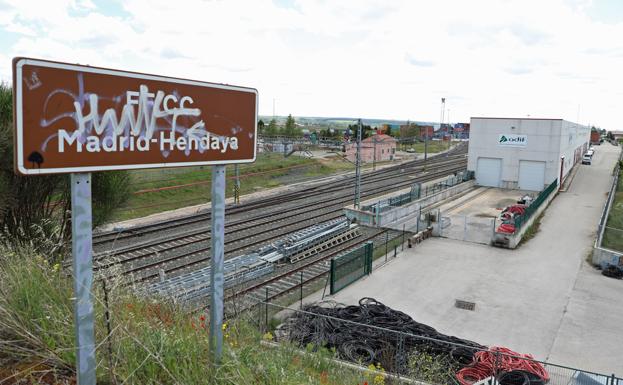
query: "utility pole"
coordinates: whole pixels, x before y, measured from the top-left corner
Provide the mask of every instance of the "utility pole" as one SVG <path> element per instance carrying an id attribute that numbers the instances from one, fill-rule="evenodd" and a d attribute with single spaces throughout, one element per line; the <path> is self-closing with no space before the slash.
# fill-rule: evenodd
<path id="1" fill-rule="evenodd" d="M 376 162 L 376 149 L 377 139 L 377 135 L 373 135 L 373 152 L 374 150 L 373 157 L 373 170 L 375 170 Z"/>
<path id="2" fill-rule="evenodd" d="M 360 118 L 358 122 L 357 140 L 356 161 L 356 180 L 355 193 L 354 208 L 358 210 L 360 206 L 361 172 L 361 147 L 362 127 L 362 123 Z"/>
<path id="3" fill-rule="evenodd" d="M 450 134 L 451 125 L 450 118 L 450 109 L 446 110 L 448 111 L 448 143 L 447 150 L 449 150 L 451 146 L 452 138 L 452 134 Z M 447 152 L 446 155 L 447 157 Z"/>
<path id="4" fill-rule="evenodd" d="M 239 165 L 235 163 L 235 174 L 234 195 L 234 203 L 236 204 L 240 204 L 240 182 Z"/>
<path id="5" fill-rule="evenodd" d="M 445 106 L 445 98 L 441 98 L 441 108 L 440 127 L 440 131 L 442 128 L 444 120 Z M 426 153 L 425 155 L 425 161 L 426 159 Z M 427 135 L 428 137 L 428 133 L 427 131 Z M 426 147 L 425 148 L 426 150 Z"/>

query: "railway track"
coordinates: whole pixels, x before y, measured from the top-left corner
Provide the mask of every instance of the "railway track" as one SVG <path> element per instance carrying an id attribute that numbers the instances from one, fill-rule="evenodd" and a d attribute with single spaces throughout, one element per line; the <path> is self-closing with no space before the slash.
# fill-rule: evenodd
<path id="1" fill-rule="evenodd" d="M 210 260 L 210 236 L 208 228 L 210 213 L 205 212 L 154 224 L 140 226 L 121 232 L 108 232 L 95 235 L 95 266 L 103 276 L 118 275 L 128 276 L 131 283 L 152 282 L 163 275 L 171 277 L 207 266 Z M 354 187 L 354 177 L 347 177 L 327 183 L 304 187 L 285 193 L 226 208 L 225 259 L 245 254 L 287 234 L 342 216 L 342 208 L 352 202 Z M 365 174 L 362 179 L 362 200 L 407 187 L 416 182 L 428 182 L 466 169 L 465 147 L 447 155 L 430 158 L 424 170 L 423 161 L 417 161 Z M 325 274 L 328 268 L 327 261 L 332 257 L 367 240 L 383 234 L 387 230 L 367 229 L 363 237 L 356 238 L 294 264 L 278 267 L 268 280 L 257 280 L 242 288 L 240 293 L 246 298 L 255 298 L 260 288 L 271 287 L 271 298 L 293 290 L 294 281 L 293 276 L 302 272 L 304 283 L 314 281 Z"/>
<path id="2" fill-rule="evenodd" d="M 386 233 L 391 233 L 390 238 L 393 239 L 400 234 L 394 230 L 384 229 L 369 229 L 366 236 L 341 245 L 330 252 L 304 261 L 291 269 L 279 271 L 266 278 L 247 283 L 244 287 L 237 288 L 226 295 L 225 300 L 230 314 L 249 309 L 261 302 L 269 302 L 300 289 L 302 285 L 309 285 L 320 279 L 325 279 L 330 267 L 330 259 L 347 252 L 366 242 L 371 241 L 377 244 L 382 244 Z M 207 307 L 203 304 L 197 304 L 194 310 L 201 310 Z"/>
<path id="3" fill-rule="evenodd" d="M 117 265 L 121 265 L 120 269 L 116 269 L 114 274 L 132 275 L 132 281 L 139 282 L 157 278 L 163 272 L 168 276 L 207 265 L 210 258 L 210 235 L 203 230 L 193 230 L 189 232 L 160 239 L 155 242 L 145 242 L 116 250 L 114 254 L 97 254 L 95 260 L 96 269 L 104 269 Z M 352 200 L 348 196 L 326 202 L 318 202 L 302 207 L 297 207 L 277 213 L 262 214 L 259 219 L 255 217 L 230 223 L 226 228 L 225 246 L 227 258 L 242 254 L 260 245 L 289 233 L 303 229 L 313 224 L 327 221 L 342 216 L 342 208 Z M 389 189 L 399 189 L 410 185 L 415 182 L 427 182 L 463 169 L 463 164 L 440 167 L 436 172 L 423 175 L 414 179 L 394 184 Z M 380 186 L 362 192 L 362 198 L 374 196 L 389 190 L 387 186 Z"/>
<path id="4" fill-rule="evenodd" d="M 148 239 L 168 230 L 179 232 L 188 227 L 205 225 L 210 218 L 210 212 L 204 212 L 162 222 L 137 226 L 119 231 L 102 232 L 94 234 L 94 247 L 97 251 L 110 250 L 123 247 L 128 243 L 134 243 L 138 239 Z M 265 209 L 276 205 L 293 204 L 306 199 L 313 195 L 330 194 L 338 193 L 353 187 L 354 177 L 349 176 L 339 180 L 320 185 L 301 188 L 286 193 L 260 199 L 239 205 L 232 205 L 226 208 L 226 219 L 247 214 L 249 211 Z M 362 189 L 375 184 L 380 185 L 397 178 L 408 178 L 424 170 L 424 163 L 421 159 L 420 160 L 394 166 L 385 169 L 364 174 L 362 178 Z M 426 167 L 432 168 L 443 162 L 449 163 L 464 160 L 466 152 L 463 147 L 445 156 L 431 157 Z"/>

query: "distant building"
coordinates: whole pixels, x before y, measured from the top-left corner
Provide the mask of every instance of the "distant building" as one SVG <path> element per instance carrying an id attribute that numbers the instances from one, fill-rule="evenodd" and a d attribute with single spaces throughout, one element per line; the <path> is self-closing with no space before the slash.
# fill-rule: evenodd
<path id="1" fill-rule="evenodd" d="M 414 123 L 406 125 L 399 125 L 400 135 L 401 138 L 415 138 L 423 140 L 428 133 L 428 138 L 432 138 L 434 134 L 434 127 L 431 125 L 419 125 Z"/>
<path id="2" fill-rule="evenodd" d="M 397 142 L 393 137 L 383 134 L 376 134 L 361 141 L 361 161 L 365 163 L 394 160 Z M 356 161 L 357 143 L 350 143 L 345 146 L 346 158 L 352 162 Z"/>
<path id="3" fill-rule="evenodd" d="M 454 126 L 453 130 L 453 134 L 455 138 L 462 139 L 467 139 L 469 138 L 470 130 L 470 123 L 456 123 Z"/>
<path id="4" fill-rule="evenodd" d="M 612 134 L 615 140 L 619 141 L 619 140 L 623 139 L 623 131 L 612 131 Z"/>

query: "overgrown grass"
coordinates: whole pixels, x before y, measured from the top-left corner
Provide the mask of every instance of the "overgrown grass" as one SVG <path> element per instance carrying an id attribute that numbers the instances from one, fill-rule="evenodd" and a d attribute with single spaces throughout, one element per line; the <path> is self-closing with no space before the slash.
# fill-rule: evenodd
<path id="1" fill-rule="evenodd" d="M 521 239 L 521 240 L 517 246 L 518 247 L 526 243 L 534 237 L 538 233 L 540 229 L 541 221 L 547 209 L 547 206 L 538 216 L 528 228 L 524 233 Z"/>
<path id="2" fill-rule="evenodd" d="M 98 384 L 124 383 L 139 384 L 354 384 L 365 382 L 365 375 L 332 362 L 333 352 L 321 349 L 302 357 L 293 346 L 287 344 L 274 348 L 263 346 L 260 342 L 263 336 L 251 323 L 243 320 L 229 322 L 225 329 L 225 343 L 222 364 L 218 366 L 212 364 L 209 346 L 208 325 L 203 315 L 187 313 L 175 305 L 138 298 L 118 283 L 110 282 L 108 307 L 112 333 L 108 336 L 104 314 L 105 305 L 102 300 L 101 286 L 97 282 L 93 291 L 96 311 L 97 369 Z M 72 288 L 70 280 L 58 265 L 50 265 L 41 257 L 26 249 L 14 250 L 3 246 L 0 252 L 0 382 L 21 380 L 25 383 L 72 383 L 75 371 Z"/>
<path id="3" fill-rule="evenodd" d="M 141 217 L 169 210 L 210 202 L 210 191 L 211 169 L 208 165 L 195 167 L 130 171 L 130 190 L 128 200 L 116 211 L 111 220 L 118 221 Z M 240 165 L 241 185 L 240 195 L 242 195 L 320 177 L 352 171 L 356 168 L 353 164 L 336 156 L 324 159 L 299 157 L 294 155 L 284 158 L 282 154 L 272 153 L 258 154 L 256 163 Z M 227 166 L 226 195 L 230 197 L 234 196 L 234 166 Z M 433 153 L 446 150 L 448 145 L 446 142 L 431 142 L 429 144 L 429 152 Z M 423 142 L 413 146 L 418 153 L 424 151 Z M 363 169 L 369 170 L 373 168 L 372 162 L 361 165 Z M 393 162 L 378 162 L 377 167 L 383 164 Z"/>
<path id="4" fill-rule="evenodd" d="M 620 171 L 617 189 L 616 190 L 613 203 L 608 216 L 602 242 L 602 246 L 606 248 L 623 252 L 623 171 Z"/>
<path id="5" fill-rule="evenodd" d="M 196 166 L 198 167 L 131 171 L 131 192 L 128 201 L 116 211 L 113 220 L 117 221 L 141 217 L 160 212 L 210 202 L 210 192 L 211 170 L 209 166 Z M 242 195 L 310 179 L 354 170 L 354 166 L 346 161 L 335 159 L 312 159 L 295 156 L 284 158 L 282 154 L 259 154 L 256 163 L 240 166 L 241 186 L 240 194 Z M 234 194 L 234 166 L 227 166 L 226 195 L 231 198 Z"/>
<path id="6" fill-rule="evenodd" d="M 131 172 L 131 192 L 128 200 L 115 214 L 113 220 L 125 220 L 144 216 L 168 210 L 210 202 L 210 195 L 211 167 L 198 166 L 197 167 L 150 170 L 139 170 Z M 327 175 L 333 173 L 333 168 L 316 160 L 293 156 L 286 158 L 278 154 L 259 154 L 256 163 L 240 165 L 241 185 L 241 195 L 279 186 L 297 179 L 303 179 L 309 176 Z M 234 183 L 233 179 L 226 179 L 226 196 L 230 197 L 234 195 Z M 225 175 L 229 178 L 234 177 L 234 166 L 228 166 Z"/>
<path id="7" fill-rule="evenodd" d="M 429 141 L 427 149 L 428 153 L 436 153 L 447 150 L 452 144 L 448 142 L 440 141 Z M 406 150 L 412 148 L 414 149 L 416 153 L 424 153 L 425 149 L 425 143 L 419 142 L 412 145 L 410 144 L 405 144 L 400 146 L 400 150 Z"/>

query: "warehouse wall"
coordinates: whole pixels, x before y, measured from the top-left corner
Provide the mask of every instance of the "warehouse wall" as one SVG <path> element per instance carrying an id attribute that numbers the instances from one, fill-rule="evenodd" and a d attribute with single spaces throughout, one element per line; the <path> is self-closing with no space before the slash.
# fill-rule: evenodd
<path id="1" fill-rule="evenodd" d="M 509 119 L 487 118 L 472 118 L 468 160 L 468 170 L 476 171 L 478 157 L 501 158 L 502 162 L 501 188 L 518 188 L 519 170 L 519 160 L 526 160 L 541 161 L 545 162 L 545 177 L 544 186 L 552 182 L 558 175 L 559 171 L 560 147 L 562 120 L 558 119 Z M 500 134 L 527 135 L 527 143 L 525 147 L 518 147 L 502 146 L 498 143 Z"/>
<path id="2" fill-rule="evenodd" d="M 590 127 L 563 120 L 561 128 L 560 154 L 565 156 L 563 172 L 563 182 L 566 177 L 576 161 L 580 161 L 583 154 L 587 151 L 590 139 Z"/>

